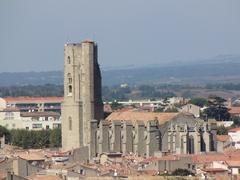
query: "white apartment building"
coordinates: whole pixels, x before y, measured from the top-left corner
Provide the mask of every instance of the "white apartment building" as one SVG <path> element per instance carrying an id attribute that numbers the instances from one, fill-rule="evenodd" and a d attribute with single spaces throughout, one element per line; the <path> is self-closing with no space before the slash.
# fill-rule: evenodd
<path id="1" fill-rule="evenodd" d="M 16 108 L 6 108 L 1 110 L 0 111 L 0 125 L 5 127 L 8 129 L 19 129 L 36 130 L 47 129 L 60 128 L 61 126 L 60 114 L 56 112 L 20 112 L 20 110 Z"/>
<path id="2" fill-rule="evenodd" d="M 61 113 L 61 104 L 63 100 L 63 97 L 8 97 L 6 98 L 0 98 L 0 109 L 11 108 L 17 108 L 22 112 L 36 111 L 43 112 L 56 112 Z"/>
<path id="3" fill-rule="evenodd" d="M 232 139 L 232 141 L 236 149 L 240 149 L 240 128 L 232 128 L 234 129 L 230 129 L 228 132 L 228 135 L 230 135 Z"/>

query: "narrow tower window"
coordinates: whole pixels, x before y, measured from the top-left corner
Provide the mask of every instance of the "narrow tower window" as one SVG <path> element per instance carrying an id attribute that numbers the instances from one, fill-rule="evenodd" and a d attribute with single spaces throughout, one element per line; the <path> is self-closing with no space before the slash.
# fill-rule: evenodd
<path id="1" fill-rule="evenodd" d="M 69 55 L 67 58 L 68 65 L 69 64 L 71 64 L 71 60 Z"/>
<path id="2" fill-rule="evenodd" d="M 68 83 L 71 84 L 72 82 L 72 77 L 70 73 L 69 72 L 67 76 L 68 78 Z"/>
<path id="3" fill-rule="evenodd" d="M 72 93 L 72 85 L 69 85 L 68 92 L 69 95 L 73 94 Z"/>
<path id="4" fill-rule="evenodd" d="M 72 118 L 70 117 L 68 118 L 69 122 L 69 130 L 72 130 Z"/>

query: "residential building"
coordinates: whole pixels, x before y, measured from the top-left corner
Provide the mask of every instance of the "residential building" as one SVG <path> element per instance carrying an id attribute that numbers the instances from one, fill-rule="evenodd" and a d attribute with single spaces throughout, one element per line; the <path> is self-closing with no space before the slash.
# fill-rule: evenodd
<path id="1" fill-rule="evenodd" d="M 231 136 L 232 141 L 234 146 L 236 149 L 240 149 L 240 127 L 236 128 L 233 128 L 228 131 L 228 135 Z"/>
<path id="2" fill-rule="evenodd" d="M 8 97 L 6 98 L 0 98 L 0 109 L 11 108 L 16 108 L 20 110 L 22 112 L 50 112 L 56 112 L 61 113 L 61 104 L 63 100 L 63 97 Z"/>
<path id="3" fill-rule="evenodd" d="M 191 104 L 187 104 L 185 105 L 181 108 L 181 112 L 185 112 L 193 114 L 195 117 L 200 117 L 200 107 L 196 105 Z"/>
<path id="4" fill-rule="evenodd" d="M 234 146 L 232 139 L 230 135 L 218 135 L 216 136 L 217 146 L 217 150 L 218 152 L 222 152 L 227 148 Z"/>
<path id="5" fill-rule="evenodd" d="M 7 109 L 0 110 L 0 125 L 5 127 L 8 129 L 21 129 L 34 130 L 47 129 L 60 128 L 61 126 L 60 114 L 56 112 L 20 112 L 20 110 L 16 108 L 5 108 Z"/>
<path id="6" fill-rule="evenodd" d="M 229 109 L 229 112 L 232 118 L 233 117 L 240 117 L 240 107 L 229 107 L 230 111 Z"/>

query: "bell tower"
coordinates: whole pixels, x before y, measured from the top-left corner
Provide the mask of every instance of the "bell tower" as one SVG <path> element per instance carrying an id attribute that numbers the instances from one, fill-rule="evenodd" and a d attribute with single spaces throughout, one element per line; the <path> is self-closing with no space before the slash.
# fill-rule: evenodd
<path id="1" fill-rule="evenodd" d="M 83 41 L 85 42 L 74 44 L 66 44 L 64 48 L 64 101 L 62 105 L 62 146 L 63 150 L 70 150 L 88 146 L 90 155 L 96 153 L 95 144 L 95 133 L 97 130 L 96 122 L 97 124 L 103 117 L 103 106 L 101 94 L 101 75 L 100 70 L 97 59 L 97 45 L 92 41 Z"/>

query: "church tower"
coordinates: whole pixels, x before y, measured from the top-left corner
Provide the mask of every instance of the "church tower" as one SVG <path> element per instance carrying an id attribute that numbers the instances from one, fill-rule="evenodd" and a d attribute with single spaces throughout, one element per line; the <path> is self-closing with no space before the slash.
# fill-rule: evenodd
<path id="1" fill-rule="evenodd" d="M 96 152 L 96 147 L 95 143 L 96 139 L 97 124 L 103 117 L 103 105 L 101 97 L 101 75 L 100 70 L 97 59 L 97 46 L 94 42 L 90 41 L 86 41 L 76 44 L 66 44 L 64 48 L 64 101 L 62 105 L 62 146 L 63 150 L 70 150 L 83 147 L 88 147 L 89 151 L 89 155 L 94 155 Z"/>

